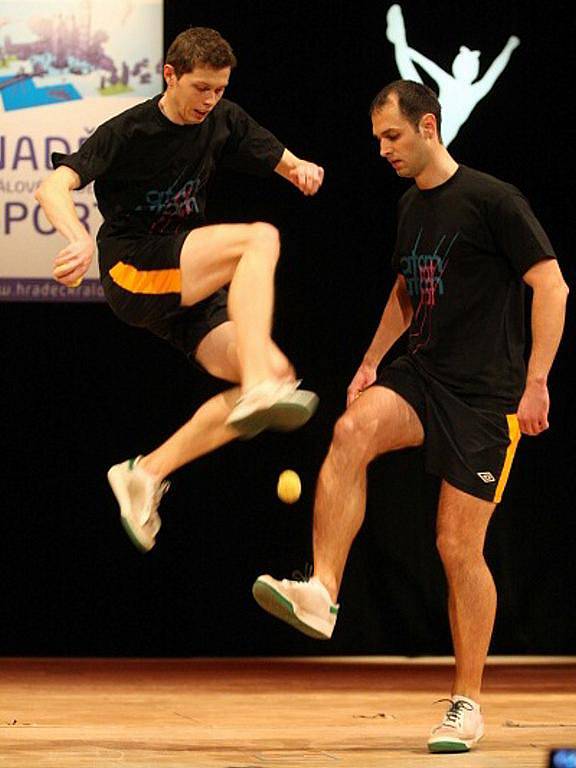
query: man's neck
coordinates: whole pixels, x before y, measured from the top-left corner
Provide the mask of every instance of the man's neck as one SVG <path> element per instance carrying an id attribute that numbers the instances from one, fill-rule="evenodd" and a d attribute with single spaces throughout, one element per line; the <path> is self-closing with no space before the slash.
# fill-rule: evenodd
<path id="1" fill-rule="evenodd" d="M 184 123 L 173 109 L 165 92 L 158 102 L 158 106 L 160 110 L 164 115 L 167 119 L 174 123 L 179 125 L 183 125 Z"/>
<path id="2" fill-rule="evenodd" d="M 444 183 L 454 175 L 458 169 L 458 164 L 452 157 L 444 146 L 440 145 L 429 162 L 421 173 L 414 179 L 419 189 L 424 190 L 431 189 Z"/>

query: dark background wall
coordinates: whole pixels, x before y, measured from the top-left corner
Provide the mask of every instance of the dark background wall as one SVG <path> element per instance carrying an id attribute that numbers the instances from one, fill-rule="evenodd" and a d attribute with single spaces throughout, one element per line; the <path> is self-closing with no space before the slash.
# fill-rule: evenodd
<path id="1" fill-rule="evenodd" d="M 326 166 L 326 182 L 319 196 L 308 200 L 278 177 L 263 181 L 229 175 L 216 181 L 210 212 L 213 221 L 269 220 L 282 230 L 283 256 L 278 272 L 276 338 L 293 359 L 307 386 L 320 392 L 321 407 L 312 424 L 292 436 L 262 435 L 251 443 L 234 444 L 179 471 L 161 508 L 164 524 L 155 550 L 145 557 L 135 552 L 122 531 L 104 473 L 110 464 L 151 449 L 190 416 L 219 385 L 195 372 L 178 353 L 149 335 L 120 324 L 105 306 L 0 305 L 2 364 L 2 520 L 0 653 L 6 655 L 219 655 L 343 653 L 439 654 L 450 653 L 443 575 L 433 544 L 437 480 L 424 475 L 418 450 L 382 458 L 371 467 L 368 519 L 354 546 L 343 585 L 341 617 L 331 644 L 318 644 L 272 620 L 253 603 L 249 587 L 260 572 L 286 576 L 310 561 L 311 506 L 315 479 L 350 380 L 373 333 L 393 277 L 387 264 L 394 238 L 396 201 L 405 187 L 378 156 L 366 112 L 372 96 L 397 75 L 392 48 L 385 36 L 387 3 L 336 0 L 166 2 L 165 41 L 189 25 L 216 26 L 233 44 L 240 62 L 228 93 L 297 153 Z M 461 44 L 482 50 L 482 74 L 513 33 L 522 41 L 492 92 L 478 105 L 450 149 L 458 160 L 514 183 L 527 194 L 553 242 L 568 281 L 574 285 L 572 179 L 574 13 L 567 2 L 529 10 L 525 2 L 487 2 L 475 7 L 445 0 L 438 3 L 412 2 L 402 5 L 411 44 L 448 70 Z M 572 318 L 551 378 L 551 430 L 540 437 L 522 440 L 509 485 L 489 532 L 487 552 L 501 595 L 492 651 L 496 653 L 576 653 L 575 605 L 574 398 Z M 274 494 L 279 470 L 293 466 L 303 477 L 303 497 L 293 508 L 282 505 Z"/>

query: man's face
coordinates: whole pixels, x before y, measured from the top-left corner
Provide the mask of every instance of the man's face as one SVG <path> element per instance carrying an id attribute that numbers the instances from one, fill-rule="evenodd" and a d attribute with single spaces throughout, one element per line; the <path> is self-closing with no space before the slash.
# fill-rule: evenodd
<path id="1" fill-rule="evenodd" d="M 396 94 L 391 94 L 384 106 L 372 115 L 372 121 L 373 133 L 379 142 L 380 150 L 380 155 L 390 163 L 398 175 L 405 178 L 417 178 L 425 168 L 429 160 L 430 154 L 430 148 L 421 127 L 419 131 L 399 110 Z"/>
<path id="2" fill-rule="evenodd" d="M 168 86 L 166 97 L 170 105 L 177 113 L 181 121 L 186 124 L 198 124 L 203 122 L 222 97 L 229 80 L 231 71 L 229 67 L 221 69 L 214 69 L 204 65 L 196 66 L 192 72 L 183 74 L 180 78 L 176 78 L 173 68 L 169 65 L 164 66 L 164 75 Z"/>

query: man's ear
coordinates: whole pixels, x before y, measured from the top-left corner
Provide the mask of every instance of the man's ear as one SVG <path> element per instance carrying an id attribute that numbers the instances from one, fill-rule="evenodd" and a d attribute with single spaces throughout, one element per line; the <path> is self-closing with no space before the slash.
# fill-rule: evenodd
<path id="1" fill-rule="evenodd" d="M 421 131 L 423 135 L 426 139 L 432 139 L 437 133 L 436 118 L 432 113 L 428 113 L 423 115 L 420 122 Z"/>
<path id="2" fill-rule="evenodd" d="M 173 66 L 165 63 L 163 70 L 164 79 L 168 85 L 174 85 L 177 81 L 176 73 Z"/>

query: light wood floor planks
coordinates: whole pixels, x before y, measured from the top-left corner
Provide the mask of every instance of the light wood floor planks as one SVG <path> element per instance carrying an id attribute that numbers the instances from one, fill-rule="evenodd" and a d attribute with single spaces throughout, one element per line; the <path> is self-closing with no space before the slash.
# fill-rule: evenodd
<path id="1" fill-rule="evenodd" d="M 450 660 L 418 660 L 375 658 L 335 659 L 133 660 L 43 659 L 0 659 L 0 768 L 97 768 L 110 766 L 137 768 L 368 768 L 446 768 L 546 768 L 548 750 L 554 746 L 576 746 L 576 659 L 493 659 L 488 666 L 483 704 L 488 732 L 478 749 L 466 755 L 429 756 L 425 747 L 428 731 L 440 718 L 446 705 L 433 702 L 449 694 Z"/>

